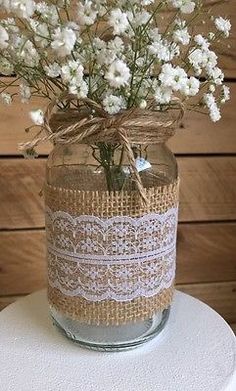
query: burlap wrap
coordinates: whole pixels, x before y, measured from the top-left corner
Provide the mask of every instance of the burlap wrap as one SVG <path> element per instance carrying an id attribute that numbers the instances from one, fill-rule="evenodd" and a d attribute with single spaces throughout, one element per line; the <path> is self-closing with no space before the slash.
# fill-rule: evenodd
<path id="1" fill-rule="evenodd" d="M 144 189 L 149 203 L 139 203 L 140 198 L 137 191 L 124 192 L 88 191 L 81 191 L 65 189 L 48 185 L 45 186 L 45 201 L 46 205 L 52 212 L 61 211 L 68 213 L 73 216 L 86 215 L 97 216 L 101 218 L 109 218 L 113 216 L 121 216 L 140 217 L 150 213 L 164 213 L 170 209 L 178 207 L 178 200 L 179 180 L 172 184 Z M 157 294 L 150 297 L 139 297 L 129 301 L 103 300 L 98 302 L 88 300 L 80 296 L 69 296 L 62 293 L 59 289 L 52 287 L 49 283 L 48 294 L 49 302 L 52 307 L 71 318 L 87 324 L 102 325 L 119 325 L 131 322 L 148 319 L 156 312 L 168 308 L 172 301 L 173 289 L 173 284 L 167 289 L 163 289 Z M 47 235 L 53 235 L 48 226 L 47 228 Z M 55 269 L 48 272 L 56 273 Z"/>

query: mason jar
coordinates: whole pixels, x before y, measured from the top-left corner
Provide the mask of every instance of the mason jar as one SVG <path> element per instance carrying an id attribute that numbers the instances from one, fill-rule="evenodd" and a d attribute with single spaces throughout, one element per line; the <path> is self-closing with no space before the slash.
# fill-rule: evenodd
<path id="1" fill-rule="evenodd" d="M 178 173 L 176 159 L 165 142 L 154 145 L 131 145 L 137 171 L 146 196 L 146 201 L 140 198 L 130 163 L 123 146 L 118 144 L 98 143 L 94 145 L 68 144 L 59 144 L 55 146 L 47 161 L 45 195 L 48 271 L 48 297 L 52 321 L 66 336 L 84 347 L 97 350 L 114 351 L 130 349 L 140 345 L 159 334 L 166 324 L 169 315 L 174 289 L 176 250 L 176 237 L 178 206 Z"/>

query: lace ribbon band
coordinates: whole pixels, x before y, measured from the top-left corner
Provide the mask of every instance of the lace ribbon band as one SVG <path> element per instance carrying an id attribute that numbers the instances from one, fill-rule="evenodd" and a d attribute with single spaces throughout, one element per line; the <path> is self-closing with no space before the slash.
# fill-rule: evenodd
<path id="1" fill-rule="evenodd" d="M 176 238 L 178 214 L 178 183 L 171 185 L 148 190 L 153 201 L 149 210 L 145 211 L 140 210 L 138 215 L 135 203 L 127 197 L 126 203 L 117 200 L 118 210 L 109 210 L 103 202 L 104 213 L 101 212 L 101 200 L 94 203 L 94 194 L 89 194 L 93 201 L 93 215 L 89 213 L 91 203 L 80 203 L 86 197 L 77 191 L 69 191 L 46 185 L 46 220 L 48 260 L 49 299 L 52 305 L 71 316 L 89 323 L 121 324 L 127 321 L 127 316 L 122 313 L 122 305 L 125 312 L 128 306 L 133 309 L 129 313 L 129 320 L 140 319 L 149 316 L 159 308 L 168 307 L 171 299 L 175 275 L 176 245 Z M 129 202 L 130 216 L 124 215 Z M 108 317 L 109 313 L 113 315 L 113 321 Z M 98 193 L 96 197 L 105 197 Z M 94 206 L 99 204 L 99 210 Z M 108 316 L 105 310 L 107 306 Z"/>
<path id="2" fill-rule="evenodd" d="M 107 219 L 101 219 L 95 216 L 88 216 L 84 215 L 76 217 L 61 211 L 53 212 L 47 208 L 46 221 L 48 236 L 49 283 L 51 287 L 59 289 L 65 296 L 80 296 L 91 301 L 111 300 L 122 301 L 132 300 L 138 297 L 150 297 L 169 287 L 173 284 L 175 273 L 175 250 L 177 219 L 177 208 L 172 208 L 163 214 L 156 214 L 152 213 L 138 218 L 132 218 L 125 216 L 118 216 Z"/>

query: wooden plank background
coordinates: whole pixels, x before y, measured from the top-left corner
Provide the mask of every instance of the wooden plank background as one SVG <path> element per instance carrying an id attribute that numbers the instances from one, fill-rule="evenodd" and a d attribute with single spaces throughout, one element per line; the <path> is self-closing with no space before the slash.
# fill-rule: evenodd
<path id="1" fill-rule="evenodd" d="M 236 133 L 235 129 L 236 113 L 236 0 L 206 0 L 206 5 L 216 3 L 215 14 L 232 17 L 233 30 L 228 44 L 217 48 L 221 55 L 221 60 L 232 94 L 231 102 L 225 105 L 223 120 L 216 124 L 211 123 L 208 118 L 199 114 L 189 115 L 185 118 L 183 125 L 168 144 L 177 156 L 181 179 L 180 212 L 180 222 L 178 232 L 178 252 L 177 285 L 182 291 L 199 298 L 213 307 L 236 329 Z M 27 294 L 46 286 L 45 241 L 43 207 L 43 201 L 39 194 L 43 185 L 46 157 L 52 147 L 46 144 L 40 147 L 40 158 L 33 161 L 24 160 L 18 152 L 17 144 L 27 139 L 24 129 L 29 125 L 28 111 L 33 108 L 43 107 L 44 103 L 36 99 L 29 105 L 18 104 L 8 107 L 0 105 L 0 305 L 0 309 Z"/>

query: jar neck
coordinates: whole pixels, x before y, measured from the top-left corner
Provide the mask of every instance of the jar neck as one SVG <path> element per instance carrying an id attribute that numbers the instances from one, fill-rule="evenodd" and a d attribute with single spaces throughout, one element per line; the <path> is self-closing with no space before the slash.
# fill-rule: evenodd
<path id="1" fill-rule="evenodd" d="M 124 189 L 128 189 L 135 190 L 135 182 L 132 169 L 130 162 L 122 146 L 106 145 L 99 145 L 93 146 L 77 144 L 69 145 L 56 145 L 49 157 L 47 167 L 47 179 L 49 184 L 54 183 L 60 183 L 63 188 L 63 180 L 66 184 L 66 187 L 70 188 L 75 186 L 79 188 L 83 177 L 90 178 L 85 185 L 84 190 L 93 188 L 93 184 L 97 190 L 120 191 Z M 165 143 L 148 146 L 133 145 L 132 150 L 135 160 L 136 168 L 145 187 L 151 187 L 157 184 L 168 184 L 176 180 L 178 173 L 176 159 Z M 57 181 L 54 180 L 57 176 L 61 178 Z"/>

